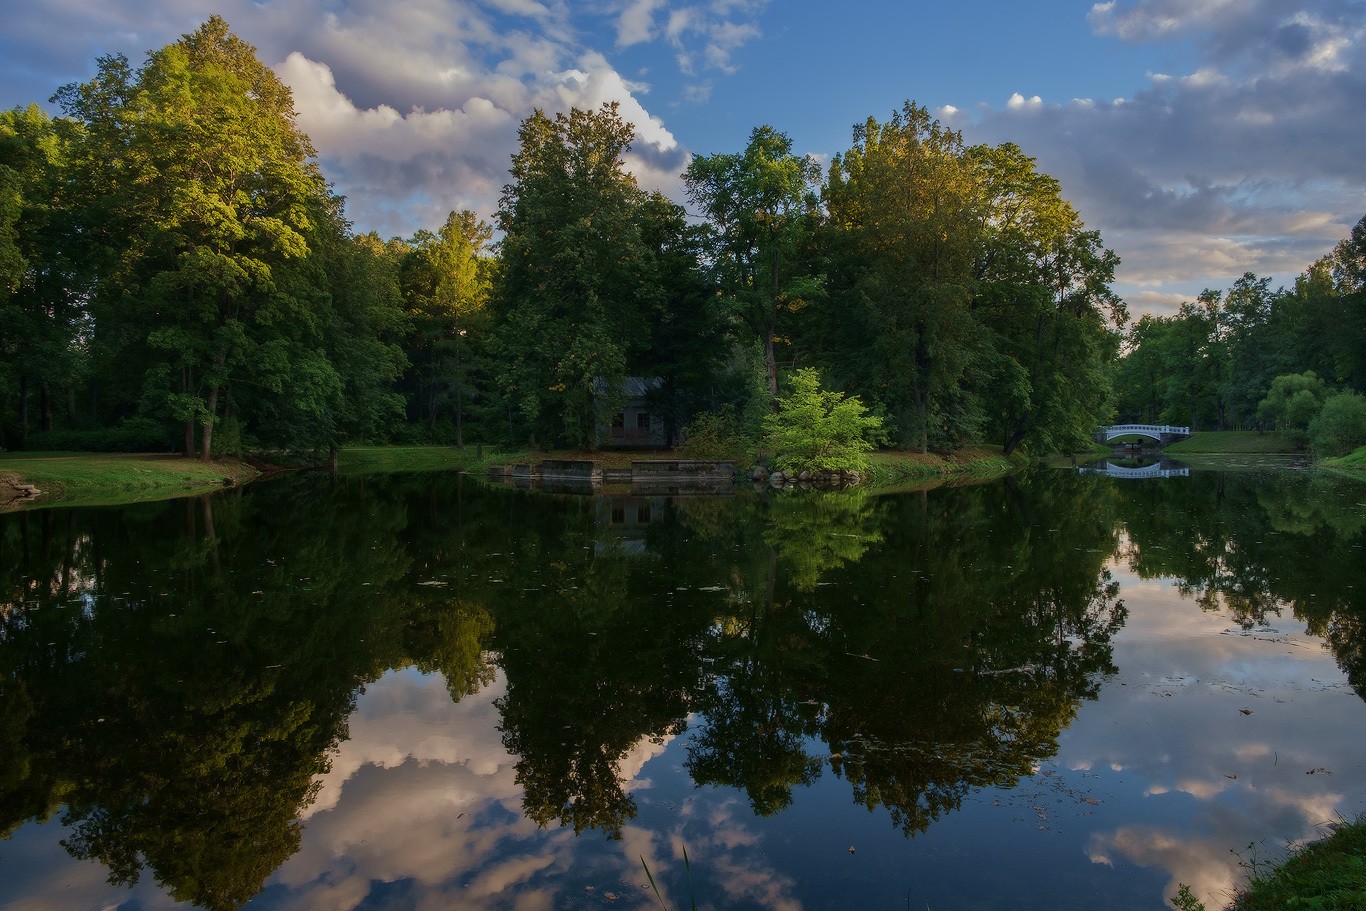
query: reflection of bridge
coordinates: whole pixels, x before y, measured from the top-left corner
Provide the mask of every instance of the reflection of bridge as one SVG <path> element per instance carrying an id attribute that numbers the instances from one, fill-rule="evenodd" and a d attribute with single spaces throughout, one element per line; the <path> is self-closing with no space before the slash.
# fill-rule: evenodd
<path id="1" fill-rule="evenodd" d="M 1191 432 L 1189 427 L 1182 427 L 1167 425 L 1143 424 L 1120 424 L 1102 428 L 1097 432 L 1097 440 L 1103 435 L 1103 442 L 1108 443 L 1118 437 L 1130 435 L 1143 436 L 1154 440 L 1164 445 L 1170 442 L 1189 436 Z"/>
<path id="2" fill-rule="evenodd" d="M 1081 467 L 1077 470 L 1082 473 L 1090 473 L 1103 474 L 1111 477 L 1127 479 L 1138 479 L 1184 477 L 1189 476 L 1190 470 L 1185 466 L 1177 466 L 1173 463 L 1167 462 L 1159 462 L 1137 468 L 1131 468 L 1115 465 L 1107 461 L 1103 463 L 1103 467 Z"/>

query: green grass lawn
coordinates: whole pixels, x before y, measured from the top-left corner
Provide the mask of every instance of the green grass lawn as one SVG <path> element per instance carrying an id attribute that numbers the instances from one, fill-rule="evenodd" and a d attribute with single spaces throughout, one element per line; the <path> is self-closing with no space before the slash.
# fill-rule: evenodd
<path id="1" fill-rule="evenodd" d="M 41 505 L 59 502 L 63 505 L 103 505 L 161 499 L 222 487 L 226 477 L 236 484 L 256 476 L 258 472 L 246 463 L 233 459 L 204 463 L 174 455 L 37 452 L 0 453 L 0 476 L 36 486 L 42 493 L 33 503 Z"/>
<path id="2" fill-rule="evenodd" d="M 477 445 L 469 444 L 462 449 L 451 446 L 422 445 L 350 447 L 340 450 L 338 457 L 338 472 L 345 475 L 437 471 L 451 470 L 481 471 L 492 465 L 514 460 L 516 455 L 484 446 L 481 460 Z"/>
<path id="3" fill-rule="evenodd" d="M 1193 454 L 1294 454 L 1303 450 L 1298 450 L 1289 436 L 1281 432 L 1231 431 L 1197 431 L 1185 440 L 1166 446 L 1163 451 L 1172 455 Z"/>

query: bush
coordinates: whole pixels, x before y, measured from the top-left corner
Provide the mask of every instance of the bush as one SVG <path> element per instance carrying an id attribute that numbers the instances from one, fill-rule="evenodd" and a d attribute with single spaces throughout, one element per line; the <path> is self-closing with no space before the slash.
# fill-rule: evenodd
<path id="1" fill-rule="evenodd" d="M 1328 399 L 1308 427 L 1309 441 L 1315 456 L 1320 458 L 1342 456 L 1366 444 L 1366 396 L 1355 393 L 1342 393 Z"/>
<path id="2" fill-rule="evenodd" d="M 161 424 L 148 418 L 131 418 L 112 428 L 93 430 L 75 430 L 41 431 L 30 433 L 25 442 L 25 448 L 31 451 L 140 452 L 165 452 L 172 449 L 169 434 Z"/>
<path id="3" fill-rule="evenodd" d="M 774 464 L 782 470 L 866 470 L 869 462 L 865 454 L 873 448 L 873 440 L 881 436 L 882 418 L 867 415 L 865 407 L 857 397 L 846 399 L 842 393 L 821 390 L 818 371 L 808 368 L 797 371 L 790 379 L 791 395 L 778 399 L 779 411 L 764 418 L 765 446 L 774 452 Z"/>
<path id="4" fill-rule="evenodd" d="M 734 408 L 727 404 L 720 411 L 698 414 L 686 428 L 683 441 L 679 448 L 680 452 L 689 458 L 703 460 L 738 458 L 751 448 L 751 442 L 742 431 Z"/>
<path id="5" fill-rule="evenodd" d="M 1325 382 L 1310 370 L 1300 374 L 1286 374 L 1275 377 L 1267 394 L 1258 405 L 1257 422 L 1262 426 L 1273 426 L 1288 433 L 1297 447 L 1303 447 L 1308 441 L 1308 426 L 1317 415 L 1329 393 Z"/>

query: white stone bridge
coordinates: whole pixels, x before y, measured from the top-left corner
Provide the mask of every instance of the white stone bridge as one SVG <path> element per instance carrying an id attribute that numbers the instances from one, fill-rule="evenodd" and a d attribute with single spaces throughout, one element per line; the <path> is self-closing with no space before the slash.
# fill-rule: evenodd
<path id="1" fill-rule="evenodd" d="M 1119 424 L 1101 428 L 1097 433 L 1097 440 L 1107 443 L 1121 436 L 1134 435 L 1145 437 L 1164 445 L 1188 437 L 1191 432 L 1189 426 L 1181 427 L 1169 425 L 1141 424 Z"/>

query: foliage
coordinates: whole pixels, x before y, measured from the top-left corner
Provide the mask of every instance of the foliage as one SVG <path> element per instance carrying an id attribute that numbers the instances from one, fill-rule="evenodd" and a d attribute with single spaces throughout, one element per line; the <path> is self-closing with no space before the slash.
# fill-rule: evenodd
<path id="1" fill-rule="evenodd" d="M 881 435 L 882 419 L 868 414 L 858 397 L 845 398 L 845 394 L 822 389 L 818 371 L 804 367 L 789 378 L 791 393 L 777 400 L 778 410 L 764 419 L 764 446 L 774 453 L 774 465 L 785 470 L 816 470 L 820 471 L 867 470 L 867 454 Z"/>
<path id="2" fill-rule="evenodd" d="M 1308 440 L 1308 427 L 1318 413 L 1328 395 L 1328 389 L 1322 380 L 1310 370 L 1300 374 L 1285 374 L 1274 378 L 1267 394 L 1260 402 L 1257 410 L 1258 418 L 1264 425 L 1276 427 L 1289 433 L 1301 449 Z"/>
<path id="3" fill-rule="evenodd" d="M 32 449 L 42 451 L 133 452 L 155 452 L 166 451 L 170 440 L 164 425 L 146 418 L 130 418 L 117 426 L 105 429 L 83 430 L 62 430 L 40 431 L 29 434 L 25 444 Z"/>
<path id="4" fill-rule="evenodd" d="M 1366 395 L 1355 393 L 1340 393 L 1326 399 L 1318 413 L 1309 424 L 1307 430 L 1310 446 L 1314 454 L 1319 458 L 1343 456 L 1366 444 Z"/>
<path id="5" fill-rule="evenodd" d="M 789 316 L 822 292 L 822 280 L 802 263 L 802 246 L 816 224 L 816 184 L 820 172 L 813 159 L 794 154 L 791 138 L 770 125 L 755 127 L 743 152 L 694 157 L 683 175 L 689 200 L 700 208 L 711 226 L 710 249 L 716 284 L 725 293 L 734 314 L 763 346 L 770 398 L 778 396 L 777 354 L 778 338 L 789 330 Z"/>
<path id="6" fill-rule="evenodd" d="M 614 103 L 595 111 L 574 110 L 551 118 L 538 111 L 520 125 L 518 152 L 513 156 L 512 181 L 504 189 L 497 221 L 505 236 L 501 244 L 501 274 L 496 304 L 499 322 L 492 345 L 500 363 L 497 382 L 528 436 L 546 445 L 560 441 L 574 447 L 593 448 L 597 427 L 614 403 L 599 390 L 619 388 L 625 379 L 630 353 L 647 342 L 648 323 L 644 315 L 655 303 L 658 287 L 650 279 L 654 261 L 641 235 L 639 212 L 645 198 L 621 162 L 633 137 L 633 128 L 621 117 Z"/>
<path id="7" fill-rule="evenodd" d="M 701 413 L 687 427 L 683 441 L 677 449 L 688 458 L 705 460 L 743 457 L 745 453 L 753 447 L 753 440 L 744 433 L 733 407 L 728 405 L 718 411 Z"/>

